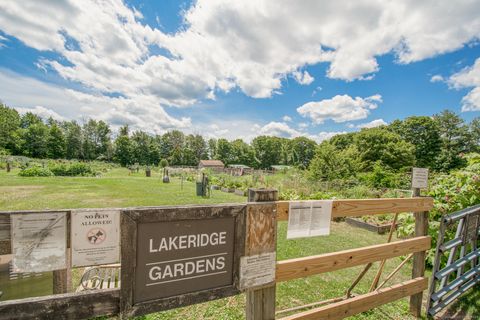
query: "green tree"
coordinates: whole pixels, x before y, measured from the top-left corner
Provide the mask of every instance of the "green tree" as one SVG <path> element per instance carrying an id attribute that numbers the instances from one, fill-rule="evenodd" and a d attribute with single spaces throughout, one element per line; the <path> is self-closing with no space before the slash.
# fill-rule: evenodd
<path id="1" fill-rule="evenodd" d="M 399 135 L 384 127 L 379 127 L 375 128 L 363 129 L 354 137 L 355 145 L 360 153 L 360 157 L 365 166 L 365 170 L 371 170 L 375 162 L 380 161 L 385 166 L 394 170 L 398 170 L 402 168 L 412 166 L 415 162 L 415 149 L 413 145 L 402 139 Z"/>
<path id="2" fill-rule="evenodd" d="M 119 163 L 123 166 L 127 166 L 133 163 L 132 158 L 132 147 L 131 142 L 129 136 L 129 130 L 128 125 L 126 125 L 120 128 L 119 135 L 116 139 L 114 143 L 115 148 L 114 149 L 114 160 Z"/>
<path id="3" fill-rule="evenodd" d="M 469 133 L 468 127 L 460 117 L 454 113 L 448 110 L 445 110 L 439 114 L 434 115 L 434 119 L 439 129 L 442 144 L 440 154 L 437 160 L 436 169 L 447 172 L 453 169 L 464 166 L 467 162 L 460 156 L 464 153 L 468 152 L 471 148 L 470 142 L 471 140 Z"/>
<path id="4" fill-rule="evenodd" d="M 66 143 L 64 135 L 62 131 L 55 122 L 50 127 L 48 139 L 47 143 L 48 153 L 48 157 L 54 159 L 64 158 L 66 153 Z"/>
<path id="5" fill-rule="evenodd" d="M 20 116 L 16 110 L 5 105 L 0 103 L 0 150 L 3 149 L 9 150 L 12 154 L 16 148 L 19 142 L 17 131 L 20 126 L 21 120 Z"/>
<path id="6" fill-rule="evenodd" d="M 78 159 L 82 158 L 83 151 L 82 148 L 82 130 L 80 126 L 74 121 L 64 122 L 62 126 L 65 132 L 66 150 L 66 158 L 71 159 Z"/>
<path id="7" fill-rule="evenodd" d="M 213 138 L 210 138 L 208 141 L 208 158 L 210 159 L 214 159 L 215 156 L 217 151 L 217 140 Z"/>
<path id="8" fill-rule="evenodd" d="M 267 136 L 259 136 L 254 138 L 252 142 L 252 146 L 254 150 L 255 157 L 256 163 L 256 167 L 265 169 L 269 168 L 273 165 L 280 164 L 282 160 L 282 139 L 277 137 Z"/>
<path id="9" fill-rule="evenodd" d="M 232 159 L 231 157 L 232 164 L 241 164 L 249 166 L 253 166 L 255 164 L 253 148 L 241 139 L 236 139 L 230 143 L 231 147 L 231 153 Z"/>
<path id="10" fill-rule="evenodd" d="M 404 140 L 412 144 L 415 148 L 416 165 L 422 167 L 435 168 L 436 160 L 440 153 L 441 145 L 440 132 L 436 122 L 431 117 L 423 116 L 413 116 L 402 121 L 398 120 L 394 121 L 390 126 L 394 132 L 398 133 Z"/>
<path id="11" fill-rule="evenodd" d="M 48 149 L 49 129 L 44 123 L 40 122 L 29 125 L 25 130 L 23 134 L 23 147 L 24 155 L 31 157 L 38 158 L 46 158 L 48 154 Z"/>
<path id="12" fill-rule="evenodd" d="M 291 164 L 295 165 L 302 169 L 307 169 L 315 153 L 315 149 L 317 145 L 314 141 L 305 137 L 297 137 L 289 141 L 291 158 Z"/>
<path id="13" fill-rule="evenodd" d="M 354 145 L 349 148 L 344 150 L 338 150 L 331 142 L 325 141 L 316 148 L 314 156 L 310 163 L 309 170 L 309 175 L 311 179 L 318 180 L 329 180 L 349 178 L 350 177 L 355 176 L 359 168 L 358 160 L 359 158 L 359 154 Z"/>
<path id="14" fill-rule="evenodd" d="M 221 160 L 225 165 L 232 164 L 234 159 L 233 158 L 232 147 L 230 143 L 227 139 L 221 138 L 217 140 L 216 153 L 214 158 L 217 160 Z"/>

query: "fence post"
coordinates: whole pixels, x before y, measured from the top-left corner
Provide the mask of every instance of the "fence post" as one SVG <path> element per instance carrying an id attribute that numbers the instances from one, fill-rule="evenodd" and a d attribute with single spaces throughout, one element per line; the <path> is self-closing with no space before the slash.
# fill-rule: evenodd
<path id="1" fill-rule="evenodd" d="M 264 206 L 254 210 L 248 210 L 247 215 L 247 234 L 246 255 L 254 255 L 263 253 L 274 252 L 276 249 L 276 227 L 277 223 L 276 214 L 276 204 Z M 271 320 L 275 319 L 275 294 L 276 284 L 263 287 L 259 289 L 246 290 L 246 320 Z M 274 189 L 249 189 L 248 202 L 269 202 L 278 200 L 278 191 Z M 257 240 L 253 239 L 252 235 L 256 235 Z"/>
<path id="2" fill-rule="evenodd" d="M 428 235 L 428 211 L 423 212 L 415 212 L 415 237 L 424 236 Z M 414 253 L 413 260 L 412 278 L 423 277 L 425 273 L 425 265 L 426 251 Z M 423 292 L 410 296 L 410 312 L 416 317 L 420 317 L 421 315 L 422 302 Z M 413 197 L 420 197 L 420 188 L 413 188 Z"/>
<path id="3" fill-rule="evenodd" d="M 71 212 L 66 212 L 67 226 L 67 232 L 66 236 L 67 242 L 67 249 L 66 256 L 67 268 L 65 269 L 53 271 L 53 294 L 60 294 L 72 292 L 72 288 L 71 265 L 71 245 L 70 240 L 71 220 Z"/>

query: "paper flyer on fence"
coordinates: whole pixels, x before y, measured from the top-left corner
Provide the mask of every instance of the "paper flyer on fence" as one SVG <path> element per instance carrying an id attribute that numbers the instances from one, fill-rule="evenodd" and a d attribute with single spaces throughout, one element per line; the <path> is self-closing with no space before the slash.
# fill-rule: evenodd
<path id="1" fill-rule="evenodd" d="M 120 250 L 120 212 L 117 210 L 102 210 L 96 211 L 89 210 L 85 211 L 73 211 L 71 218 L 72 267 L 88 266 L 110 264 L 119 262 Z"/>
<path id="2" fill-rule="evenodd" d="M 66 212 L 49 212 L 47 213 L 29 213 L 15 214 L 11 215 L 12 252 L 13 254 L 13 266 L 14 272 L 41 272 L 66 269 L 66 251 L 67 247 L 66 240 L 67 231 Z"/>
<path id="3" fill-rule="evenodd" d="M 291 201 L 289 205 L 289 214 L 287 234 L 287 239 L 291 239 L 305 237 L 310 237 L 330 234 L 330 225 L 333 200 L 313 200 L 311 201 Z"/>

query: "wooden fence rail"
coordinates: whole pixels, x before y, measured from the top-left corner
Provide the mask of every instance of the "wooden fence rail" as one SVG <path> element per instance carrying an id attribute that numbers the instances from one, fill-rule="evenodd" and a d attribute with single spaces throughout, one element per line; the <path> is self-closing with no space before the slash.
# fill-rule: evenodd
<path id="1" fill-rule="evenodd" d="M 403 297 L 418 297 L 410 305 L 412 314 L 419 315 L 421 306 L 417 301 L 429 284 L 424 275 L 424 261 L 419 261 L 430 247 L 430 239 L 426 232 L 427 213 L 434 206 L 431 198 L 416 197 L 416 198 L 349 200 L 333 200 L 332 218 L 407 212 L 416 213 L 416 233 L 414 238 L 388 243 L 324 254 L 281 261 L 277 261 L 276 266 L 275 280 L 273 284 L 252 290 L 247 290 L 247 299 L 246 316 L 247 320 L 260 319 L 275 319 L 275 283 L 371 263 L 408 254 L 417 255 L 413 265 L 412 280 L 381 289 L 286 317 L 281 319 L 341 319 L 376 307 Z M 78 293 L 69 293 L 0 302 L 0 319 L 18 319 L 39 318 L 74 319 L 116 315 L 122 314 L 123 287 L 119 289 L 97 290 Z M 275 252 L 276 246 L 276 222 L 288 220 L 289 201 L 276 201 L 276 192 L 263 191 L 251 191 L 250 201 L 263 202 L 259 203 L 250 202 L 240 214 L 245 215 L 245 239 L 236 235 L 235 241 L 244 241 L 240 247 L 244 256 Z M 0 254 L 7 254 L 11 252 L 10 216 L 19 212 L 0 212 Z M 138 208 L 118 209 L 123 216 L 127 212 L 137 212 Z M 169 207 L 168 212 L 174 215 L 176 207 Z M 54 212 L 67 212 L 67 217 L 71 210 L 55 210 Z M 144 308 L 145 313 L 157 309 Z M 143 309 L 138 309 L 136 314 L 141 315 Z M 123 273 L 122 277 L 126 280 L 129 276 Z M 208 292 L 201 291 L 203 295 L 208 296 Z M 177 306 L 169 304 L 168 308 Z"/>

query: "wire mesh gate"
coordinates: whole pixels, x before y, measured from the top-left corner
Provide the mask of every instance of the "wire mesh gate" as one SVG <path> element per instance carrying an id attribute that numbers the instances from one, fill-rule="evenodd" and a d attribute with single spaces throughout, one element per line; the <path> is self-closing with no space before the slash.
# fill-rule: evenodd
<path id="1" fill-rule="evenodd" d="M 434 316 L 451 303 L 455 301 L 461 295 L 480 282 L 480 251 L 479 247 L 480 219 L 480 204 L 442 217 L 436 250 L 434 266 L 427 308 L 429 316 Z"/>

